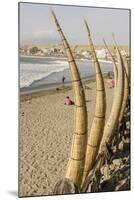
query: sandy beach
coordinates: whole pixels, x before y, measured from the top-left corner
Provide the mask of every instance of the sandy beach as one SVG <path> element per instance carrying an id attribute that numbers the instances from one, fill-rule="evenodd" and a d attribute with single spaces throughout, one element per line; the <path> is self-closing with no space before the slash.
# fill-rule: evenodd
<path id="1" fill-rule="evenodd" d="M 66 96 L 70 96 L 72 100 L 74 100 L 73 93 L 72 89 L 66 89 L 53 92 L 41 92 L 36 94 L 32 94 L 28 96 L 20 96 L 20 130 L 19 139 L 20 143 L 19 147 L 20 157 L 19 168 L 20 174 L 19 178 L 20 188 L 20 196 L 51 195 L 54 187 L 57 182 L 64 177 L 70 151 L 72 135 L 73 134 L 74 106 L 65 106 L 64 103 Z M 89 132 L 93 117 L 95 106 L 95 97 L 96 93 L 95 88 L 95 81 L 93 81 L 85 84 L 89 89 L 85 89 L 87 106 L 88 114 L 88 126 Z M 107 109 L 106 118 L 109 115 L 113 97 L 113 89 L 109 89 L 105 84 L 106 92 Z"/>

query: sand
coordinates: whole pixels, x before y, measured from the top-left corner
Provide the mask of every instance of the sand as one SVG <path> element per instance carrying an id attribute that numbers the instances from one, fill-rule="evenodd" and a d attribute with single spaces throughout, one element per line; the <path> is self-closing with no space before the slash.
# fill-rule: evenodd
<path id="1" fill-rule="evenodd" d="M 20 134 L 19 139 L 20 143 L 19 148 L 20 155 L 19 170 L 19 181 L 20 187 L 19 192 L 20 196 L 29 196 L 48 195 L 52 195 L 55 184 L 64 177 L 70 151 L 72 135 L 73 133 L 74 106 L 65 106 L 64 101 L 66 96 L 70 96 L 73 101 L 73 92 L 70 88 L 70 90 L 51 92 L 46 94 L 42 92 L 35 95 L 31 95 L 27 98 L 23 97 L 20 102 Z M 95 106 L 95 82 L 93 81 L 86 85 L 90 88 L 85 90 L 86 96 L 88 115 L 88 128 L 90 132 L 91 123 L 93 118 Z M 109 115 L 112 103 L 113 95 L 113 89 L 109 89 L 106 85 L 106 89 L 107 111 L 106 116 Z"/>

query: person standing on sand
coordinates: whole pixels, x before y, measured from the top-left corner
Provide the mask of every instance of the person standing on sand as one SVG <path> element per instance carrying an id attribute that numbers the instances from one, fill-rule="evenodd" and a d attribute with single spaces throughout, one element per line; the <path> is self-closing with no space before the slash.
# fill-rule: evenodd
<path id="1" fill-rule="evenodd" d="M 64 88 L 64 83 L 66 78 L 63 76 L 62 79 L 62 83 Z"/>

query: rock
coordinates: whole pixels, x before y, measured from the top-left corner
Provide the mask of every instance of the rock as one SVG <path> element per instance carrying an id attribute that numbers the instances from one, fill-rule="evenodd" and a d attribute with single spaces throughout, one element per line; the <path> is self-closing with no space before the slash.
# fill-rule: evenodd
<path id="1" fill-rule="evenodd" d="M 129 128 L 130 130 L 130 124 L 129 120 L 126 124 L 128 130 Z"/>
<path id="2" fill-rule="evenodd" d="M 121 141 L 118 146 L 119 151 L 120 150 L 124 150 L 123 149 L 124 144 L 123 141 Z"/>
<path id="3" fill-rule="evenodd" d="M 107 192 L 114 191 L 115 190 L 116 178 L 114 177 L 109 181 L 110 180 L 106 180 L 102 182 L 100 188 L 101 186 L 101 190 L 99 191 L 103 192 Z"/>
<path id="4" fill-rule="evenodd" d="M 125 139 L 125 143 L 129 144 L 130 143 L 130 139 L 128 137 Z"/>
<path id="5" fill-rule="evenodd" d="M 122 160 L 120 159 L 114 159 L 112 162 L 114 165 L 119 166 L 122 164 Z"/>
<path id="6" fill-rule="evenodd" d="M 130 190 L 130 179 L 128 178 L 124 178 L 126 179 L 121 180 L 119 184 L 116 186 L 115 191 L 121 191 L 126 190 Z"/>
<path id="7" fill-rule="evenodd" d="M 79 188 L 75 185 L 70 180 L 65 178 L 66 179 L 61 180 L 57 182 L 54 189 L 53 194 L 73 194 L 78 193 L 76 194 L 80 193 L 80 192 Z"/>
<path id="8" fill-rule="evenodd" d="M 101 168 L 101 173 L 104 177 L 103 176 L 103 180 L 106 180 L 110 178 L 110 173 L 109 166 L 103 166 L 105 167 Z"/>
<path id="9" fill-rule="evenodd" d="M 127 179 L 130 175 L 130 166 L 124 166 L 124 167 L 120 169 L 120 173 L 124 176 L 122 177 L 127 177 Z"/>
<path id="10" fill-rule="evenodd" d="M 124 162 L 126 163 L 129 159 L 128 155 L 127 157 L 126 155 L 123 159 Z"/>
<path id="11" fill-rule="evenodd" d="M 124 149 L 123 149 L 125 153 L 125 151 L 128 152 L 126 151 L 130 152 L 130 143 L 124 143 Z"/>
<path id="12" fill-rule="evenodd" d="M 115 165 L 113 164 L 110 165 L 110 170 L 113 171 L 115 170 Z"/>
<path id="13" fill-rule="evenodd" d="M 103 176 L 103 168 L 105 167 L 101 167 L 100 170 L 100 171 Z"/>
<path id="14" fill-rule="evenodd" d="M 112 149 L 112 150 L 114 154 L 117 150 L 116 146 L 113 146 Z"/>

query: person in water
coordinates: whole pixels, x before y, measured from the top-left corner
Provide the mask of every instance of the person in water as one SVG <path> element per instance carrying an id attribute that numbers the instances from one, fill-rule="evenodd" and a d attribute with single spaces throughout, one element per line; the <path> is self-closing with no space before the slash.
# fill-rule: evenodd
<path id="1" fill-rule="evenodd" d="M 65 100 L 64 106 L 65 105 L 73 105 L 74 103 L 70 98 L 68 95 Z"/>

